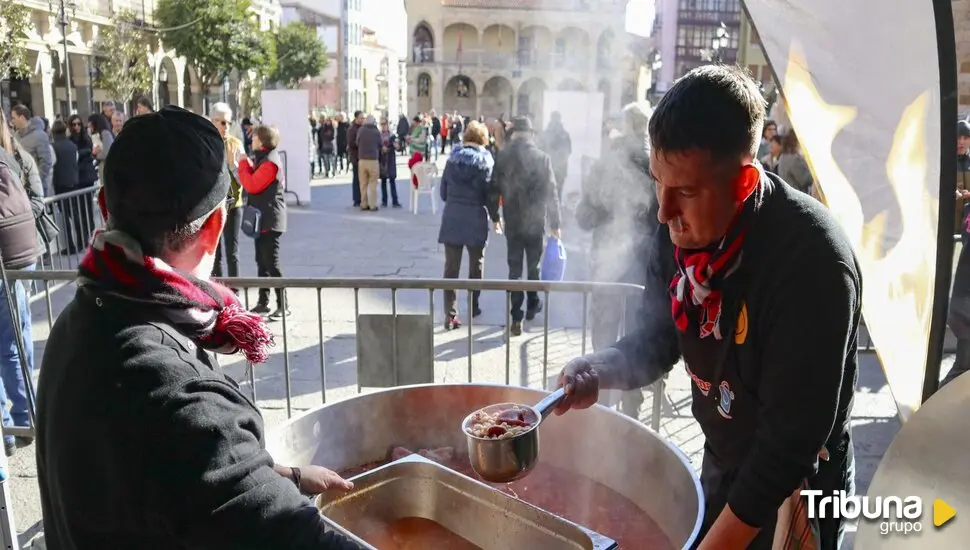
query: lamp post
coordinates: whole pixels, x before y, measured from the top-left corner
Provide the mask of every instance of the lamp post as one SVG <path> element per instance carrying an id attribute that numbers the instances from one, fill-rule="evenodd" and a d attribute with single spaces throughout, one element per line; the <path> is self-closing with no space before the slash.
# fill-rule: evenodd
<path id="1" fill-rule="evenodd" d="M 726 26 L 722 21 L 716 30 L 715 35 L 712 41 L 712 50 L 711 61 L 714 63 L 721 63 L 722 59 L 721 51 L 729 46 L 730 40 L 729 41 L 730 36 Z"/>
<path id="2" fill-rule="evenodd" d="M 659 73 L 663 65 L 660 52 L 659 51 L 654 53 L 651 63 L 651 82 L 650 93 L 655 96 L 657 96 L 658 81 Z"/>
<path id="3" fill-rule="evenodd" d="M 67 35 L 66 30 L 69 23 L 69 12 L 71 17 L 76 16 L 76 3 L 72 0 L 48 0 L 50 13 L 56 13 L 58 26 L 60 31 L 63 42 L 64 68 L 66 93 L 67 99 L 67 116 L 71 114 L 73 99 L 71 72 L 67 41 Z"/>

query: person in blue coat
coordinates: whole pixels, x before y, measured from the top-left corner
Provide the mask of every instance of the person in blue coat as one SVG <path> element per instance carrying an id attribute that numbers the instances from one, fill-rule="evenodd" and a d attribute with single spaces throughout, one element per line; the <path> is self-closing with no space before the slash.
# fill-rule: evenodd
<path id="1" fill-rule="evenodd" d="M 484 253 L 489 231 L 489 217 L 486 209 L 487 199 L 487 185 L 491 178 L 494 161 L 491 154 L 486 148 L 489 142 L 488 128 L 481 122 L 473 122 L 466 128 L 462 145 L 454 148 L 446 164 L 440 183 L 440 197 L 445 204 L 439 233 L 438 242 L 445 246 L 444 278 L 458 278 L 463 249 L 467 249 L 469 257 L 468 279 L 482 279 L 484 264 Z M 449 330 L 461 327 L 458 311 L 456 291 L 445 290 L 444 294 L 445 328 Z M 474 291 L 472 298 L 472 317 L 480 316 L 479 291 Z"/>

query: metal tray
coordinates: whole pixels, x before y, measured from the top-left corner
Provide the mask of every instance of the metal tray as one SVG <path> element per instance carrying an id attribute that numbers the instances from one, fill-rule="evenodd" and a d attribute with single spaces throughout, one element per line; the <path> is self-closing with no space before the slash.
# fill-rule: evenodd
<path id="1" fill-rule="evenodd" d="M 356 488 L 348 493 L 326 492 L 318 496 L 315 502 L 326 522 L 336 531 L 349 537 L 365 549 L 375 549 L 354 533 L 374 522 L 389 523 L 401 518 L 418 517 L 432 520 L 454 533 L 485 550 L 527 549 L 532 550 L 609 550 L 617 547 L 614 541 L 508 495 L 485 484 L 440 465 L 416 453 L 351 478 Z"/>

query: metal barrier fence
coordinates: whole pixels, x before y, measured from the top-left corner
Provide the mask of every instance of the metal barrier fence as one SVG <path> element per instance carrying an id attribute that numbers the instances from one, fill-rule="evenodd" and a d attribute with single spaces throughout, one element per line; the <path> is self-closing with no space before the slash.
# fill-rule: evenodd
<path id="1" fill-rule="evenodd" d="M 512 347 L 515 343 L 510 334 L 510 311 L 511 291 L 536 292 L 542 295 L 545 307 L 533 323 L 542 323 L 541 381 L 549 381 L 550 313 L 560 307 L 560 302 L 550 299 L 553 294 L 573 294 L 568 308 L 581 312 L 579 354 L 587 353 L 590 330 L 590 298 L 593 293 L 606 292 L 620 296 L 622 314 L 630 297 L 639 298 L 643 288 L 639 285 L 586 282 L 554 282 L 449 279 L 321 278 L 225 278 L 220 281 L 231 287 L 244 291 L 243 302 L 247 308 L 252 305 L 249 290 L 258 288 L 285 289 L 284 299 L 306 305 L 306 299 L 315 297 L 318 353 L 320 379 L 321 403 L 327 403 L 327 367 L 324 328 L 327 318 L 323 291 L 352 291 L 354 332 L 356 336 L 356 389 L 359 394 L 366 386 L 363 381 L 374 376 L 366 372 L 360 358 L 369 355 L 361 338 L 361 328 L 368 329 L 374 326 L 362 324 L 369 315 L 361 313 L 361 291 L 381 291 L 389 293 L 391 321 L 388 325 L 391 350 L 389 354 L 391 386 L 404 379 L 400 363 L 401 337 L 413 337 L 414 332 L 400 322 L 401 318 L 410 316 L 399 311 L 399 294 L 403 292 L 426 292 L 427 307 L 423 308 L 424 322 L 419 331 L 429 335 L 432 348 L 434 337 L 443 333 L 431 330 L 435 316 L 435 292 L 445 290 L 466 291 L 468 312 L 472 309 L 472 291 L 503 292 L 505 296 L 504 351 L 504 382 L 512 384 Z M 290 343 L 293 319 L 283 316 L 278 324 L 281 331 L 277 341 L 282 347 L 281 351 L 287 416 L 291 416 L 293 407 Z M 75 271 L 7 271 L 9 280 L 40 281 L 46 289 L 57 283 L 71 283 L 76 277 Z M 475 382 L 476 320 L 468 317 L 462 329 L 467 362 L 466 382 Z M 250 386 L 254 399 L 258 399 L 256 369 L 248 365 L 242 382 Z M 48 325 L 52 326 L 56 316 L 52 292 L 47 292 L 45 297 Z M 660 399 L 655 399 L 652 427 L 659 429 Z M 664 381 L 660 381 L 655 389 L 662 395 Z M 414 348 L 417 342 L 412 339 L 404 347 Z M 626 330 L 621 321 L 618 336 Z M 551 366 L 556 373 L 562 365 L 556 364 Z"/>
<path id="2" fill-rule="evenodd" d="M 91 234 L 102 225 L 102 218 L 97 203 L 97 196 L 100 186 L 93 186 L 45 198 L 46 212 L 56 223 L 59 232 L 44 252 L 37 266 L 38 270 L 68 270 L 76 267 L 89 242 Z"/>
<path id="3" fill-rule="evenodd" d="M 362 312 L 362 299 L 370 299 L 372 292 L 389 293 L 390 315 L 389 336 L 392 352 L 390 356 L 390 381 L 384 386 L 395 386 L 413 382 L 400 378 L 407 368 L 399 363 L 398 349 L 415 347 L 418 343 L 412 339 L 416 332 L 398 324 L 397 319 L 415 315 L 402 310 L 421 310 L 422 325 L 433 351 L 435 338 L 445 334 L 434 328 L 436 290 L 467 291 L 467 309 L 472 311 L 473 291 L 481 291 L 483 302 L 489 292 L 504 292 L 504 382 L 512 385 L 512 345 L 528 344 L 533 333 L 522 333 L 527 338 L 514 341 L 510 334 L 510 312 L 511 291 L 538 292 L 546 306 L 532 324 L 542 326 L 541 376 L 539 386 L 548 390 L 549 376 L 558 372 L 562 363 L 550 364 L 550 312 L 563 308 L 582 313 L 579 354 L 587 353 L 590 330 L 590 297 L 603 291 L 620 298 L 620 313 L 624 313 L 630 296 L 640 297 L 643 287 L 629 284 L 446 279 L 314 278 L 227 278 L 220 281 L 231 287 L 244 291 L 243 300 L 247 308 L 251 305 L 249 290 L 255 288 L 284 289 L 284 308 L 288 300 L 305 313 L 309 306 L 316 309 L 316 347 L 320 381 L 320 397 L 316 404 L 328 402 L 328 365 L 325 347 L 336 338 L 325 338 L 324 325 L 329 314 L 349 313 L 349 309 L 323 300 L 326 290 L 328 300 L 336 296 L 329 291 L 342 292 L 345 300 L 352 291 L 352 320 L 356 342 L 356 393 L 362 393 L 366 386 L 365 352 L 361 338 L 362 320 L 371 315 Z M 49 329 L 56 316 L 73 294 L 70 286 L 63 287 L 76 279 L 76 271 L 54 270 L 32 271 L 10 270 L 4 273 L 9 284 L 1 283 L 6 291 L 18 281 L 43 283 Z M 283 316 L 277 324 L 277 345 L 281 345 L 283 392 L 287 419 L 293 415 L 292 360 L 300 351 L 291 350 L 291 332 L 301 332 L 304 318 Z M 482 345 L 482 334 L 475 334 L 476 320 L 468 317 L 467 324 L 449 334 L 455 335 L 464 330 L 462 346 L 466 357 L 465 378 L 467 382 L 495 382 L 477 379 L 475 365 L 477 348 Z M 0 536 L 8 548 L 17 548 L 16 527 L 10 503 L 9 484 L 0 477 Z M 34 435 L 33 387 L 26 363 L 21 361 L 28 387 L 31 428 L 3 428 L 3 434 L 29 437 Z M 241 386 L 249 386 L 254 402 L 258 399 L 256 372 L 265 375 L 264 369 L 272 365 L 256 366 L 240 361 L 245 373 L 237 380 Z M 665 379 L 660 379 L 653 387 L 653 408 L 651 422 L 654 431 L 659 429 Z M 427 305 L 415 308 L 413 299 L 402 305 L 398 300 L 407 293 L 424 294 Z M 433 377 L 437 360 L 433 354 L 429 357 Z M 5 460 L 0 455 L 0 472 L 7 472 Z M 565 300 L 550 299 L 553 294 L 565 294 Z M 618 334 L 626 329 L 620 320 Z M 260 409 L 267 413 L 264 403 L 260 403 Z M 59 285 L 63 292 L 51 291 Z M 526 376 L 530 369 L 524 366 Z"/>

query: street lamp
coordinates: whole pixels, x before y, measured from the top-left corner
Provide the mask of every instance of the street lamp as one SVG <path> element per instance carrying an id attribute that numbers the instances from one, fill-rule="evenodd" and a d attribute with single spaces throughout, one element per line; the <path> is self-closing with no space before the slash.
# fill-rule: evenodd
<path id="1" fill-rule="evenodd" d="M 715 35 L 712 41 L 712 50 L 711 61 L 714 63 L 720 63 L 722 60 L 721 51 L 729 46 L 729 33 L 725 24 L 722 21 L 719 26 L 715 31 Z"/>
<path id="2" fill-rule="evenodd" d="M 66 30 L 69 23 L 69 12 L 72 19 L 76 14 L 76 3 L 72 0 L 57 0 L 55 4 L 55 0 L 48 0 L 50 13 L 55 13 L 55 6 L 56 6 L 57 23 L 59 27 L 63 44 L 64 65 L 67 102 L 67 115 L 70 115 L 73 101 L 71 72 L 67 41 L 67 35 Z"/>

